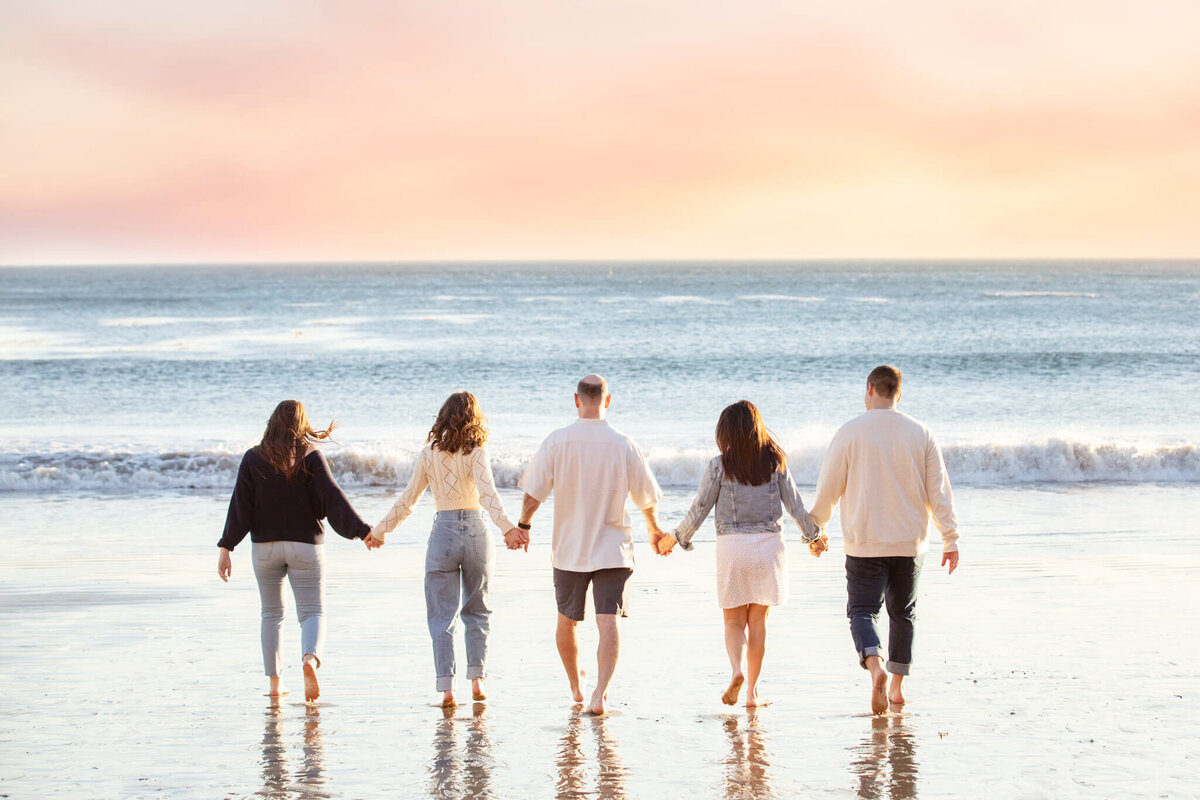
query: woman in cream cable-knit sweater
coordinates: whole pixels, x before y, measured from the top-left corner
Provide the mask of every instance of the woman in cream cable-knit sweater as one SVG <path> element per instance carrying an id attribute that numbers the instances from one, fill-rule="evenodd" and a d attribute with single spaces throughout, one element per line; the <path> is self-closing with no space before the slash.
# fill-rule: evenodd
<path id="1" fill-rule="evenodd" d="M 462 391 L 452 394 L 443 405 L 418 458 L 409 485 L 381 522 L 374 526 L 366 540 L 369 548 L 383 546 L 387 534 L 407 519 L 427 486 L 433 491 L 437 512 L 427 547 L 425 587 L 428 624 L 433 646 L 438 691 L 443 692 L 443 707 L 456 706 L 454 691 L 455 670 L 454 635 L 460 616 L 464 623 L 468 673 L 474 700 L 486 700 L 482 683 L 485 676 L 489 626 L 488 586 L 492 576 L 494 545 L 484 520 L 482 507 L 505 534 L 515 529 L 496 492 L 485 443 L 487 438 L 486 421 L 473 394 Z"/>

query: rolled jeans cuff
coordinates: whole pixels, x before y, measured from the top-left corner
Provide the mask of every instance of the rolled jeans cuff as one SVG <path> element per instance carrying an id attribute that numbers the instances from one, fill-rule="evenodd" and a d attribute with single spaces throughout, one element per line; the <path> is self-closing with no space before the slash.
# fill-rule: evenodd
<path id="1" fill-rule="evenodd" d="M 452 691 L 454 687 L 454 675 L 449 675 L 447 676 L 437 676 L 436 683 L 436 691 L 444 692 L 447 691 Z"/>
<path id="2" fill-rule="evenodd" d="M 471 666 L 469 665 L 467 669 L 466 676 L 467 680 L 481 679 L 486 677 L 485 668 L 482 666 Z"/>
<path id="3" fill-rule="evenodd" d="M 889 674 L 906 676 L 910 674 L 911 664 L 887 661 L 885 665 L 886 670 Z"/>
<path id="4" fill-rule="evenodd" d="M 865 660 L 871 656 L 878 656 L 883 657 L 879 646 L 869 646 L 860 651 L 860 666 L 866 670 Z"/>

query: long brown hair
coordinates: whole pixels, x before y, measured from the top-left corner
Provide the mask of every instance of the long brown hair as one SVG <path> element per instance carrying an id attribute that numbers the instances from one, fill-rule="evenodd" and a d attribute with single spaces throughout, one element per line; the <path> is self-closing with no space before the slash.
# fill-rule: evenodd
<path id="1" fill-rule="evenodd" d="M 466 455 L 487 441 L 487 422 L 474 395 L 467 391 L 459 391 L 450 395 L 441 408 L 426 440 L 435 449 L 452 454 L 461 451 Z"/>
<path id="2" fill-rule="evenodd" d="M 742 400 L 726 407 L 720 415 L 716 429 L 716 442 L 720 451 L 725 474 L 731 479 L 744 485 L 757 486 L 767 482 L 773 472 L 782 471 L 786 468 L 786 455 L 767 429 L 757 408 L 748 400 Z"/>
<path id="3" fill-rule="evenodd" d="M 336 423 L 332 420 L 325 430 L 314 430 L 309 421 L 306 410 L 300 401 L 284 400 L 277 405 L 269 420 L 261 442 L 257 448 L 259 454 L 278 472 L 290 481 L 302 467 L 303 458 L 310 444 L 329 440 Z"/>

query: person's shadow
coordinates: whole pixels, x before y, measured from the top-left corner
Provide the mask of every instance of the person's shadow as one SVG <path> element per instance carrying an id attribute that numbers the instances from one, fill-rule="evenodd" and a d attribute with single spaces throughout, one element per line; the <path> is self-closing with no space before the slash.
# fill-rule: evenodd
<path id="1" fill-rule="evenodd" d="M 605 718 L 574 714 L 568 720 L 563 736 L 560 741 L 556 762 L 559 772 L 556 795 L 559 800 L 568 798 L 595 797 L 601 800 L 621 800 L 625 799 L 624 782 L 626 771 L 616 743 L 609 732 Z M 585 751 L 583 738 L 589 730 L 595 737 L 595 790 L 588 788 L 591 759 Z"/>
<path id="2" fill-rule="evenodd" d="M 858 777 L 858 793 L 861 800 L 914 800 L 917 796 L 917 782 L 918 772 L 915 740 L 902 715 L 886 715 L 871 717 L 872 731 L 854 751 L 857 756 L 851 765 L 851 769 Z"/>
<path id="3" fill-rule="evenodd" d="M 491 787 L 491 772 L 494 762 L 486 722 L 486 705 L 474 703 L 470 720 L 456 717 L 457 709 L 443 709 L 443 719 L 438 720 L 433 741 L 434 753 L 430 768 L 429 795 L 433 798 L 451 798 L 469 800 L 485 800 L 496 797 Z M 460 749 L 459 742 L 460 732 L 465 734 L 465 746 Z"/>
<path id="4" fill-rule="evenodd" d="M 737 715 L 728 715 L 723 724 L 730 741 L 730 753 L 725 762 L 725 800 L 736 800 L 774 798 L 773 779 L 771 772 L 770 753 L 766 745 L 766 738 L 759 724 L 758 716 L 755 710 L 749 710 L 745 719 Z"/>
<path id="5" fill-rule="evenodd" d="M 263 787 L 258 796 L 272 799 L 297 798 L 301 800 L 319 800 L 330 797 L 325 788 L 324 745 L 320 728 L 319 706 L 309 704 L 306 708 L 303 729 L 300 765 L 294 775 L 290 774 L 287 746 L 284 740 L 284 707 L 278 698 L 274 698 L 266 711 L 261 760 Z"/>

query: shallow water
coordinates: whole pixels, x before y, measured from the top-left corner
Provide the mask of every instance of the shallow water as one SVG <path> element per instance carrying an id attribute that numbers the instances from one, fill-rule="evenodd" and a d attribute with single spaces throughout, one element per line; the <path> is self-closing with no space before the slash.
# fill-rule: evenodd
<path id="1" fill-rule="evenodd" d="M 844 588 L 835 527 L 833 552 L 818 560 L 791 548 L 792 601 L 772 612 L 764 689 L 775 705 L 753 713 L 718 702 L 728 674 L 714 594 L 712 527 L 703 528 L 696 551 L 658 559 L 640 544 L 632 615 L 623 627 L 623 657 L 612 692 L 613 714 L 600 720 L 577 715 L 571 706 L 553 642 L 554 610 L 543 519 L 529 554 L 498 550 L 488 704 L 463 706 L 448 716 L 436 707 L 421 584 L 424 542 L 433 510 L 427 500 L 378 553 L 329 537 L 329 634 L 320 703 L 307 707 L 294 692 L 275 706 L 265 697 L 258 643 L 258 600 L 246 546 L 235 551 L 233 582 L 223 585 L 215 575 L 215 546 L 228 498 L 212 493 L 123 496 L 6 495 L 0 610 L 6 647 L 0 675 L 0 793 L 16 797 L 287 797 L 657 798 L 1178 797 L 1193 795 L 1200 758 L 1200 655 L 1192 633 L 1200 627 L 1200 547 L 1194 535 L 1200 500 L 1191 486 L 1091 484 L 1041 489 L 966 487 L 958 493 L 964 563 L 952 578 L 938 570 L 932 553 L 923 578 L 916 662 L 907 714 L 872 719 L 843 616 Z M 367 519 L 383 514 L 395 495 L 379 492 L 351 494 Z M 668 522 L 682 515 L 690 496 L 672 490 L 663 505 Z M 298 649 L 298 626 L 289 618 L 284 646 Z M 582 629 L 586 664 L 596 640 L 588 622 Z M 285 677 L 297 694 L 303 686 L 297 668 Z"/>

